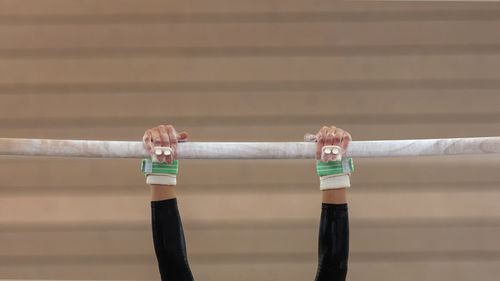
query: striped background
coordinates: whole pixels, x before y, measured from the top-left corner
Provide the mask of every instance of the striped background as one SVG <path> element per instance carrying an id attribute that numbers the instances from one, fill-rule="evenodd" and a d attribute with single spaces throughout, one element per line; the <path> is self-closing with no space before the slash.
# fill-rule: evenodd
<path id="1" fill-rule="evenodd" d="M 323 124 L 335 124 L 351 132 L 355 140 L 485 136 L 500 135 L 500 4 L 491 3 L 378 3 L 283 0 L 193 0 L 189 1 L 131 0 L 0 0 L 0 137 L 139 140 L 145 129 L 166 122 L 191 133 L 191 141 L 300 141 L 304 133 L 316 131 Z M 349 280 L 497 280 L 500 273 L 500 191 L 499 156 L 480 157 L 447 157 L 358 160 L 349 193 L 352 238 Z M 0 279 L 104 279 L 159 280 L 152 244 L 149 220 L 149 194 L 137 160 L 21 158 L 0 157 Z M 313 280 L 316 264 L 317 231 L 321 201 L 313 162 L 305 160 L 277 161 L 209 161 L 181 160 L 178 192 L 191 263 L 196 280 Z"/>

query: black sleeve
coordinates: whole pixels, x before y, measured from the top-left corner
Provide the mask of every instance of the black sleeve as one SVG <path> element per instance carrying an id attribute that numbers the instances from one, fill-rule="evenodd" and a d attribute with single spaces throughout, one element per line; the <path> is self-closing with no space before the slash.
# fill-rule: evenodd
<path id="1" fill-rule="evenodd" d="M 162 281 L 194 281 L 187 259 L 185 240 L 176 198 L 167 200 L 151 202 L 152 220 L 152 226 L 154 246 L 157 258 Z"/>
<path id="2" fill-rule="evenodd" d="M 347 272 L 349 245 L 349 234 L 348 211 L 347 204 L 327 204 L 323 203 L 322 208 L 319 235 L 318 266 L 318 269 L 315 281 L 345 281 Z"/>

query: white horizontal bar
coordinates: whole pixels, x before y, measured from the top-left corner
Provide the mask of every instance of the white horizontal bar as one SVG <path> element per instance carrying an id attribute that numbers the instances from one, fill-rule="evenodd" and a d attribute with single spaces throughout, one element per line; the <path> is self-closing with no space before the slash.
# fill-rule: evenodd
<path id="1" fill-rule="evenodd" d="M 454 155 L 500 153 L 500 137 L 483 137 L 478 138 L 427 139 L 411 140 L 352 141 L 345 155 L 347 157 L 359 158 L 364 157 L 390 157 L 413 156 Z M 61 140 L 0 138 L 0 155 L 45 156 L 68 157 L 141 158 L 148 158 L 149 154 L 140 142 L 120 141 Z M 188 142 L 178 144 L 178 158 L 183 159 L 287 159 L 314 158 L 316 144 L 303 142 Z"/>

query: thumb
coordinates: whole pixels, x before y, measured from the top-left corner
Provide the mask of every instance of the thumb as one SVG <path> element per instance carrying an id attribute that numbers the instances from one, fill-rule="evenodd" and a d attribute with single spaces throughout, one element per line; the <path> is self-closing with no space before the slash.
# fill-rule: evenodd
<path id="1" fill-rule="evenodd" d="M 317 138 L 317 136 L 313 134 L 308 133 L 304 135 L 304 141 L 307 142 L 315 142 Z"/>
<path id="2" fill-rule="evenodd" d="M 177 138 L 179 142 L 186 141 L 188 137 L 188 133 L 184 131 L 182 132 L 181 132 L 177 134 Z"/>

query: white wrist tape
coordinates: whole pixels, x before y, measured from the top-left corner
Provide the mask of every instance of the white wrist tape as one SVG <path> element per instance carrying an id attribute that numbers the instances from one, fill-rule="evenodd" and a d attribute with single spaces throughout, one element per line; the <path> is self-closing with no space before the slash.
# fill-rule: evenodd
<path id="1" fill-rule="evenodd" d="M 176 175 L 174 174 L 146 174 L 146 183 L 149 185 L 164 185 L 175 186 L 176 184 Z"/>
<path id="2" fill-rule="evenodd" d="M 332 175 L 321 176 L 320 179 L 320 190 L 338 189 L 343 188 L 349 188 L 350 186 L 350 173 L 346 173 L 342 174 Z"/>

